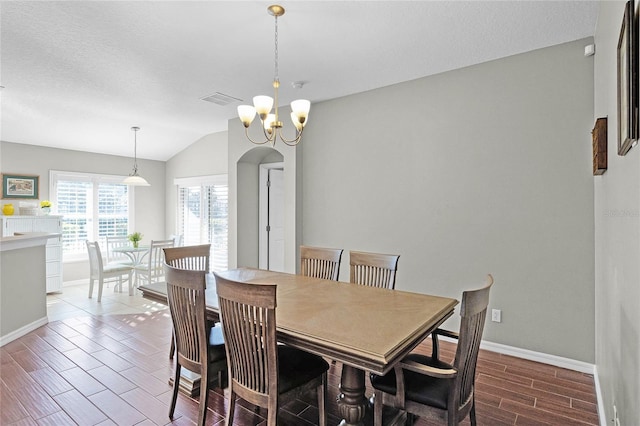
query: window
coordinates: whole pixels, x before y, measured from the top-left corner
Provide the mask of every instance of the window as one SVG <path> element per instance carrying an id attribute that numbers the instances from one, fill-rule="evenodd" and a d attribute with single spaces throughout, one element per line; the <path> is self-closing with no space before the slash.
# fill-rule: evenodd
<path id="1" fill-rule="evenodd" d="M 211 244 L 211 262 L 210 269 L 214 271 L 222 271 L 228 269 L 228 190 L 227 175 L 175 179 L 178 191 L 178 212 L 177 216 L 178 226 L 178 233 L 183 235 L 184 245 Z"/>
<path id="2" fill-rule="evenodd" d="M 50 171 L 50 177 L 51 197 L 58 214 L 63 215 L 62 247 L 65 260 L 79 259 L 86 258 L 87 252 L 85 240 L 98 241 L 104 247 L 106 236 L 126 236 L 132 227 L 133 209 L 133 190 L 122 182 L 125 176 L 104 175 L 58 171 Z"/>

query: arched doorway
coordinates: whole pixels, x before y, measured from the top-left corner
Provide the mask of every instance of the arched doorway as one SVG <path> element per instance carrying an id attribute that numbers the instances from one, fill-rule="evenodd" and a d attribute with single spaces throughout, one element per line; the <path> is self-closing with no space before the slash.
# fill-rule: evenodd
<path id="1" fill-rule="evenodd" d="M 271 147 L 255 147 L 242 155 L 236 163 L 237 177 L 237 206 L 238 226 L 237 230 L 238 252 L 238 266 L 255 267 L 284 271 L 285 243 L 284 200 L 286 196 L 284 186 L 284 159 L 281 153 Z M 269 177 L 277 182 L 278 187 L 271 190 L 265 187 Z"/>
<path id="2" fill-rule="evenodd" d="M 301 211 L 302 205 L 302 146 L 292 147 L 277 143 L 274 147 L 263 145 L 257 146 L 248 141 L 245 135 L 245 129 L 238 119 L 231 119 L 229 123 L 228 133 L 229 173 L 229 267 L 259 267 L 259 176 L 260 164 L 283 162 L 284 210 L 284 272 L 295 273 L 299 266 L 299 247 L 302 235 Z"/>

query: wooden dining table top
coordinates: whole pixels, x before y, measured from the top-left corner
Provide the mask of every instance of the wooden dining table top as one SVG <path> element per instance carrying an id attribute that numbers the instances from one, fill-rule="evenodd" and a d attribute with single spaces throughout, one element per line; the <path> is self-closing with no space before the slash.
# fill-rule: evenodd
<path id="1" fill-rule="evenodd" d="M 381 289 L 354 284 L 313 278 L 300 275 L 255 269 L 241 268 L 218 273 L 219 275 L 232 280 L 250 283 L 277 284 L 277 296 L 276 321 L 279 341 L 344 363 L 357 368 L 383 375 L 390 370 L 396 362 L 408 353 L 437 327 L 452 315 L 458 301 L 451 298 L 393 290 Z M 207 311 L 213 318 L 218 315 L 218 301 L 213 274 L 208 274 L 206 296 Z M 162 282 L 139 287 L 144 297 L 166 303 L 166 283 Z"/>

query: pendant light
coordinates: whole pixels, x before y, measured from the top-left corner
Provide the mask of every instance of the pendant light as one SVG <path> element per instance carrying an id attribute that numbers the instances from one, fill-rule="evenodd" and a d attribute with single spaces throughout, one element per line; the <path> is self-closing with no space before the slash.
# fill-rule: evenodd
<path id="1" fill-rule="evenodd" d="M 132 186 L 150 186 L 150 184 L 142 177 L 138 175 L 137 164 L 137 132 L 141 129 L 135 126 L 130 129 L 134 131 L 134 164 L 132 173 L 123 181 L 123 183 Z"/>

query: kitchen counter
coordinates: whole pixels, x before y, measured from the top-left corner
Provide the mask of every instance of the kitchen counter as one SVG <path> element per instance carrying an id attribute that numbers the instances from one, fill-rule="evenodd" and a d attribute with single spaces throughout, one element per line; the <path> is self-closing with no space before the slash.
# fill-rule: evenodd
<path id="1" fill-rule="evenodd" d="M 57 238 L 60 234 L 50 233 L 26 233 L 22 235 L 17 235 L 0 238 L 0 347 L 32 331 L 48 322 L 46 304 L 46 243 L 51 238 Z"/>

